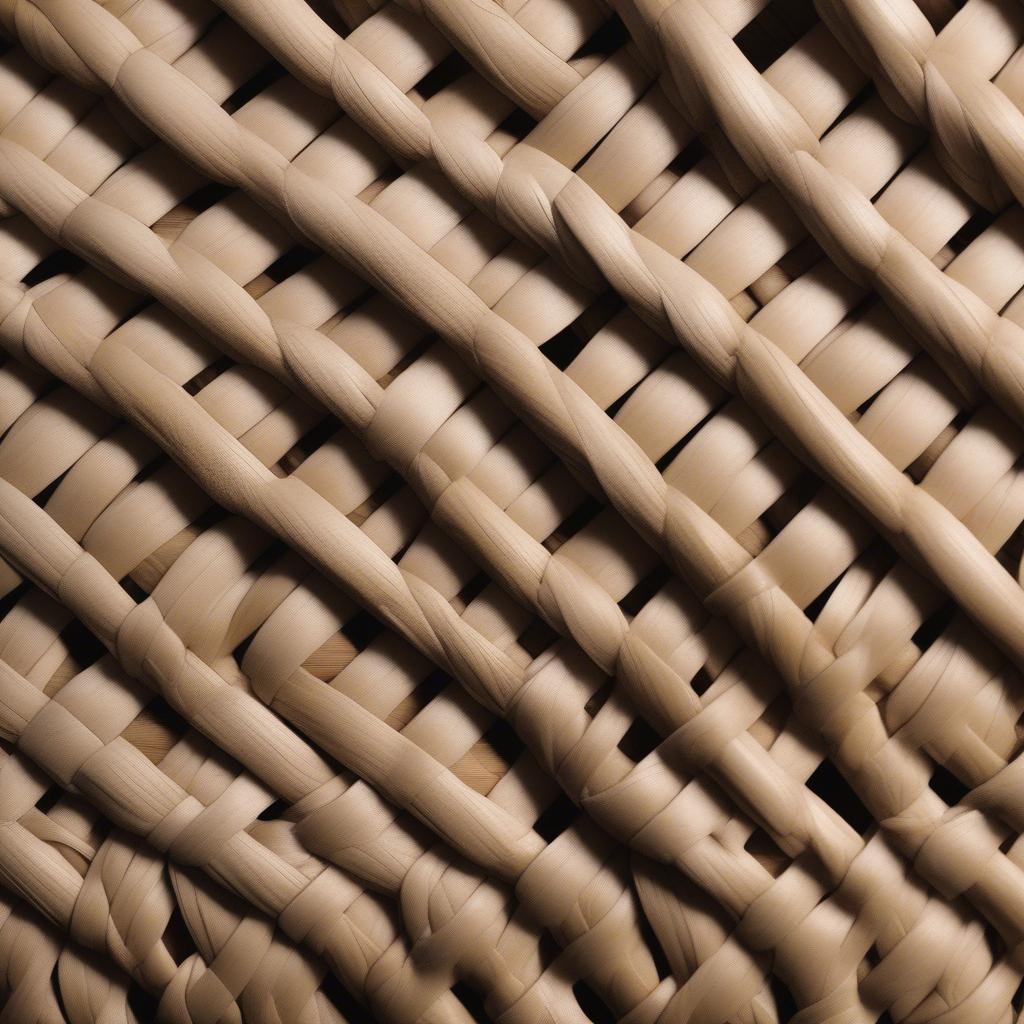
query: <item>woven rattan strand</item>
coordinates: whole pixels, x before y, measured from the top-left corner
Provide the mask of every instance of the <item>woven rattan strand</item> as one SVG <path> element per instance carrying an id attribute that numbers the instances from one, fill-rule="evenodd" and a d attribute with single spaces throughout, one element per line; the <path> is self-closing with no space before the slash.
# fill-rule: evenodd
<path id="1" fill-rule="evenodd" d="M 1024 591 L 1024 302 L 1024 11 L 1012 0 L 610 0 L 0 0 L 0 604 L 0 1023 L 439 1022 L 685 1024 L 1015 1024 L 1024 999 Z"/>

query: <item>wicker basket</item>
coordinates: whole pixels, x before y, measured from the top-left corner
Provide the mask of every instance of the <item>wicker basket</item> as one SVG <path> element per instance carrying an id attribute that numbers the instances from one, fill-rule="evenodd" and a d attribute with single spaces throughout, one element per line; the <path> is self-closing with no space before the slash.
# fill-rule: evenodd
<path id="1" fill-rule="evenodd" d="M 1024 470 L 1024 9 L 1014 0 L 817 0 L 394 0 L 0 0 L 0 434 L 0 1023 L 583 1024 L 868 1024 L 1013 1024 L 1024 992 L 1024 679 Z"/>

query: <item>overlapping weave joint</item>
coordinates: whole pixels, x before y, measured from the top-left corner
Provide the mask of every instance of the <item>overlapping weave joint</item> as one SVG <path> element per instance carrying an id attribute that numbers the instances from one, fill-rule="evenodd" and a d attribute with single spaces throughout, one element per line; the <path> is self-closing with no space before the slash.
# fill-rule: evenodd
<path id="1" fill-rule="evenodd" d="M 0 0 L 0 622 L 0 1021 L 31 1024 L 426 1022 L 689 1024 L 1014 1024 L 1024 1008 L 1024 591 L 1024 303 L 1024 10 L 1009 0 L 433 0 Z"/>

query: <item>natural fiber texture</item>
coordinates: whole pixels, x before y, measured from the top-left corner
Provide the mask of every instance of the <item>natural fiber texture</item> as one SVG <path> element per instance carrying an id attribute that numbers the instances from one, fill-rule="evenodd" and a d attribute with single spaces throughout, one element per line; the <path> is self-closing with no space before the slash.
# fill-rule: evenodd
<path id="1" fill-rule="evenodd" d="M 1024 1018 L 1024 570 L 1024 9 L 1006 0 L 610 0 L 0 0 L 0 456 L 0 1023 L 13 1024 L 432 1022 L 687 1024 L 1012 1024 Z"/>

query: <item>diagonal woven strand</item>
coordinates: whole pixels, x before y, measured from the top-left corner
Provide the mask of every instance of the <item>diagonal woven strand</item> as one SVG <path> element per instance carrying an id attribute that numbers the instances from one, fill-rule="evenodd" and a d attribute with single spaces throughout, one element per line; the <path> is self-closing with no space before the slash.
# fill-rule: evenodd
<path id="1" fill-rule="evenodd" d="M 646 715 L 668 733 L 693 721 L 702 709 L 694 690 L 633 631 L 610 595 L 569 560 L 549 553 L 466 477 L 451 481 L 440 467 L 422 452 L 407 466 L 388 451 L 391 462 L 415 484 L 441 525 L 452 528 L 487 569 L 504 582 L 515 595 L 559 630 L 578 638 L 599 669 L 622 678 Z M 304 388 L 364 438 L 381 404 L 383 391 L 355 361 L 323 334 L 297 324 L 267 318 L 243 290 L 222 276 L 196 252 L 176 243 L 169 253 L 189 268 L 189 284 L 173 282 L 160 296 L 203 332 L 210 333 L 206 325 L 235 322 L 234 331 L 214 335 L 232 356 L 264 367 L 293 387 Z M 853 832 L 818 797 L 795 785 L 749 733 L 735 738 L 736 751 L 721 750 L 715 773 L 738 799 L 751 805 L 785 849 L 798 854 L 809 843 L 829 865 L 844 848 L 843 862 L 858 845 Z M 771 786 L 751 790 L 751 771 L 771 780 Z M 126 258 L 119 263 L 119 273 L 132 273 L 139 263 Z M 703 758 L 691 758 L 694 769 L 701 767 Z M 513 686 L 515 694 L 523 690 L 521 681 Z"/>
<path id="2" fill-rule="evenodd" d="M 19 738 L 46 719 L 63 723 L 67 744 L 58 770 L 66 768 L 73 757 L 82 759 L 71 774 L 77 784 L 113 821 L 173 854 L 176 842 L 184 852 L 193 845 L 196 831 L 217 827 L 201 803 L 178 786 L 135 748 L 119 737 L 107 744 L 5 663 L 0 663 L 0 683 L 3 689 L 3 735 Z M 220 883 L 227 884 L 245 900 L 280 920 L 283 928 L 325 954 L 343 981 L 351 985 L 358 971 L 358 959 L 351 956 L 350 943 L 371 951 L 376 943 L 347 912 L 345 902 L 352 883 L 326 873 L 312 881 L 244 832 L 228 833 L 203 867 Z M 0 876 L 6 885 L 71 934 L 88 941 L 86 929 L 76 922 L 83 910 L 78 903 L 84 880 L 62 857 L 17 822 L 7 820 L 0 831 Z M 434 1015 L 428 1012 L 424 1019 L 450 1022 L 468 1019 L 443 1001 Z M 327 907 L 332 925 L 323 927 L 323 914 Z"/>
<path id="3" fill-rule="evenodd" d="M 54 588 L 90 616 L 89 609 L 103 604 L 111 598 L 123 601 L 118 595 L 119 589 L 112 579 L 104 586 L 110 597 L 98 600 L 95 590 L 84 592 L 78 600 L 73 600 L 76 589 L 69 580 L 66 584 L 59 583 L 62 571 L 59 566 L 66 556 L 57 556 L 59 548 L 76 549 L 52 524 L 48 525 L 45 514 L 24 497 L 7 489 L 10 506 L 7 510 L 8 520 L 16 530 L 16 536 L 6 538 L 5 546 L 12 543 L 16 552 L 21 552 L 21 558 L 31 557 L 36 572 L 47 573 L 39 579 L 50 588 Z M 879 911 L 894 909 L 892 872 L 868 854 L 851 867 L 845 884 L 851 887 L 852 897 L 862 891 L 868 877 L 875 879 L 868 889 L 872 894 L 871 902 Z M 726 889 L 717 894 L 731 905 L 736 904 L 738 884 L 749 885 L 753 880 L 742 872 L 737 873 L 738 863 L 730 870 L 727 862 L 716 864 L 715 875 L 724 872 L 729 881 Z M 316 690 L 303 689 L 293 699 L 296 706 L 309 708 L 316 695 Z M 789 941 L 795 941 L 805 928 L 793 928 L 791 922 Z M 774 894 L 773 899 L 791 900 L 792 896 L 784 890 Z M 94 584 L 102 578 L 94 567 L 90 579 Z M 763 898 L 756 902 L 765 913 L 769 906 Z M 978 990 L 980 998 L 992 998 L 990 985 L 988 993 Z M 19 539 L 30 534 L 34 539 L 27 543 Z M 73 564 L 79 564 L 86 556 L 81 553 Z M 992 981 L 999 985 L 999 975 L 992 975 Z M 824 935 L 819 933 L 818 942 L 824 941 Z M 883 893 L 887 894 L 884 900 L 879 897 Z M 35 528 L 27 524 L 36 522 Z M 807 948 L 800 944 L 797 949 Z"/>
<path id="4" fill-rule="evenodd" d="M 255 698 L 227 683 L 182 644 L 151 605 L 136 605 L 104 569 L 23 495 L 4 481 L 0 481 L 3 503 L 4 551 L 45 590 L 62 598 L 124 663 L 131 673 L 155 686 L 185 720 L 200 723 L 212 741 L 255 771 L 271 775 L 277 792 L 294 803 L 327 784 L 334 777 L 325 761 Z M 536 836 L 526 839 L 523 826 L 450 775 L 410 741 L 393 732 L 351 699 L 333 690 L 335 700 L 344 705 L 353 730 L 347 740 L 335 736 L 334 749 L 350 744 L 344 760 L 356 763 L 384 793 L 405 802 L 428 820 L 443 821 L 453 813 L 453 802 L 461 804 L 489 841 L 468 840 L 467 853 L 476 861 L 490 862 L 502 874 L 518 873 L 539 851 L 541 841 Z M 237 728 L 239 722 L 267 740 L 267 750 L 252 751 Z M 379 740 L 377 757 L 391 763 L 374 765 L 370 758 L 367 735 Z M 504 848 L 502 866 L 488 847 Z M 103 596 L 100 604 L 88 604 L 98 587 Z M 416 766 L 416 771 L 393 769 L 402 762 Z M 429 795 L 432 784 L 439 786 L 436 799 Z M 381 755 L 389 746 L 392 752 L 387 759 Z"/>
<path id="5" fill-rule="evenodd" d="M 881 94 L 899 116 L 908 116 L 931 129 L 931 137 L 945 169 L 962 188 L 988 209 L 997 209 L 1004 204 L 1008 190 L 1019 202 L 1024 195 L 1024 145 L 1021 141 L 1024 115 L 998 85 L 975 69 L 973 35 L 963 33 L 962 18 L 955 18 L 939 36 L 913 2 L 878 3 L 873 0 L 819 0 L 816 5 L 824 21 L 879 85 Z M 1015 16 L 1011 5 L 1005 3 L 1003 16 L 1011 24 Z M 1008 31 L 996 46 L 1012 38 Z"/>
<path id="6" fill-rule="evenodd" d="M 986 557 L 987 557 L 987 556 L 986 555 Z"/>
<path id="7" fill-rule="evenodd" d="M 219 939 L 227 895 L 198 883 L 192 873 L 166 871 L 163 857 L 113 829 L 104 837 L 104 823 L 78 798 L 58 800 L 46 814 L 36 810 L 14 818 L 52 785 L 18 752 L 0 761 L 0 775 L 5 780 L 12 838 L 0 855 L 0 877 L 12 872 L 13 884 L 25 889 L 33 903 L 46 907 L 45 885 L 62 888 L 61 856 L 54 860 L 50 853 L 74 850 L 72 867 L 81 877 L 68 920 L 60 922 L 81 947 L 66 945 L 61 952 L 59 980 L 62 1003 L 75 1011 L 92 1005 L 99 1021 L 137 1021 L 126 1004 L 129 989 L 85 951 L 103 952 L 111 966 L 125 972 L 147 991 L 161 996 L 160 1019 L 188 1024 L 217 1020 L 236 999 L 261 1022 L 270 1006 L 287 1015 L 290 1000 L 322 1024 L 339 1019 L 315 994 L 327 967 L 289 943 L 263 916 L 249 909 L 235 913 L 229 941 Z M 192 822 L 193 839 L 218 841 L 226 829 L 208 828 L 213 814 L 241 825 L 271 801 L 269 792 L 229 769 L 221 756 L 187 734 L 161 759 L 161 770 L 208 807 L 205 824 Z M 70 703 L 101 742 L 116 738 L 125 722 L 140 707 L 134 688 L 123 686 L 124 676 L 93 667 L 70 679 L 60 698 L 66 708 Z M 171 892 L 172 876 L 179 908 L 203 953 L 177 963 L 163 940 L 175 902 Z M 363 895 L 353 901 L 354 922 L 386 946 L 389 923 L 374 898 Z M 19 849 L 39 861 L 39 873 L 22 877 L 18 870 Z M 293 970 L 285 988 L 277 959 L 282 956 Z M 314 876 L 323 870 L 311 864 L 294 864 Z M 21 1017 L 8 1003 L 4 1009 L 17 1020 L 38 1018 Z M 93 1018 L 72 1011 L 72 1023 Z M 264 837 L 270 825 L 257 824 L 254 828 Z M 223 954 L 214 960 L 210 945 Z M 190 842 L 178 841 L 184 851 Z"/>
<path id="8" fill-rule="evenodd" d="M 877 466 L 885 484 L 892 484 L 896 489 L 894 495 L 874 493 L 871 497 L 878 507 L 883 523 L 887 522 L 891 529 L 899 531 L 915 524 L 914 513 L 920 514 L 918 509 L 905 513 L 907 522 L 899 522 L 901 500 L 900 487 L 907 488 L 910 484 L 899 474 L 894 474 L 890 467 L 876 457 L 869 465 L 872 469 Z M 938 529 L 947 527 L 953 531 L 958 543 L 966 546 L 970 557 L 976 558 L 984 573 L 984 579 L 1013 605 L 1021 599 L 1016 588 L 1007 581 L 1001 579 L 988 557 L 978 550 L 966 536 L 966 531 L 947 520 L 943 520 L 939 513 Z M 848 435 L 853 434 L 849 440 L 854 446 L 855 456 L 849 457 L 858 460 L 871 458 L 870 446 L 858 440 L 852 428 L 838 422 L 834 425 L 841 430 L 846 426 Z M 728 365 L 732 353 L 719 351 L 712 353 L 719 365 Z M 930 519 L 937 511 L 930 506 L 930 500 L 914 494 L 913 498 L 925 506 Z M 998 638 L 1005 640 L 1010 630 L 997 628 L 992 630 Z M 921 545 L 926 548 L 931 539 L 923 527 L 921 531 L 926 533 L 921 540 Z M 927 522 L 924 526 L 931 527 L 932 531 L 936 531 L 936 522 Z M 756 350 L 750 359 L 757 360 L 758 354 Z M 774 351 L 769 347 L 768 355 L 775 355 Z M 471 300 L 466 296 L 466 306 L 470 305 Z M 755 348 L 760 344 L 755 336 Z M 735 330 L 739 330 L 738 325 L 731 325 Z M 767 368 L 765 373 L 769 373 L 772 368 Z M 439 327 L 444 328 L 443 322 Z M 989 614 L 989 620 L 993 616 Z M 891 521 L 895 518 L 896 522 Z"/>
<path id="9" fill-rule="evenodd" d="M 1018 661 L 1024 660 L 1024 644 L 1016 624 L 1024 615 L 1024 594 L 965 528 L 926 493 L 913 485 L 867 442 L 773 343 L 743 323 L 721 296 L 685 267 L 643 238 L 632 234 L 579 180 L 570 180 L 559 192 L 555 207 L 602 258 L 602 268 L 622 292 L 640 302 L 657 326 L 670 323 L 714 380 L 735 389 L 874 520 L 896 546 L 927 567 Z M 363 205 L 359 211 L 338 197 L 311 190 L 294 168 L 285 175 L 280 157 L 243 131 L 224 127 L 237 136 L 232 155 L 220 140 L 216 152 L 207 152 L 183 131 L 179 109 L 136 111 L 172 134 L 211 176 L 255 188 L 257 196 L 342 260 L 359 261 L 379 286 L 398 290 L 397 296 L 459 348 L 473 355 L 481 369 L 507 369 L 507 357 L 489 352 L 511 348 L 514 336 L 463 289 L 395 232 L 390 233 Z M 304 210 L 299 194 L 315 207 L 328 203 L 334 223 L 347 225 L 340 236 Z M 512 404 L 523 398 L 521 383 L 490 377 Z M 418 268 L 399 279 L 376 278 L 378 271 L 403 262 Z M 448 309 L 427 303 L 424 286 L 430 277 L 436 282 L 432 293 L 446 295 Z M 253 179 L 239 180 L 236 164 L 263 166 Z M 538 357 L 526 339 L 516 335 L 514 342 L 523 356 Z M 172 71 L 157 72 L 145 50 L 133 53 L 155 75 Z M 552 411 L 539 409 L 532 417 L 550 427 Z M 117 91 L 123 93 L 128 75 L 118 72 Z M 571 437 L 575 430 L 564 425 L 561 433 Z M 528 378 L 524 359 L 520 380 Z M 560 438 L 562 453 L 568 457 L 564 438 Z"/>
<path id="10" fill-rule="evenodd" d="M 656 1 L 638 6 L 639 15 L 666 54 L 665 65 L 678 87 L 670 93 L 685 119 L 701 128 L 713 111 L 742 159 L 759 180 L 772 182 L 833 261 L 854 281 L 874 287 L 901 320 L 962 388 L 966 376 L 994 398 L 1018 423 L 1024 423 L 1024 389 L 1022 385 L 1020 326 L 1000 316 L 968 289 L 947 277 L 896 230 L 849 181 L 826 165 L 817 139 L 794 108 L 757 73 L 699 0 Z"/>
<path id="11" fill-rule="evenodd" d="M 223 749 L 248 762 L 256 773 L 291 801 L 325 800 L 333 789 L 344 793 L 316 755 L 249 694 L 229 685 L 183 645 L 163 621 L 152 602 L 136 606 L 115 581 L 36 506 L 7 483 L 0 481 L 0 542 L 7 556 L 26 569 L 41 586 L 58 594 L 123 662 L 128 671 L 161 693 L 184 718 L 201 729 Z M 520 882 L 520 891 L 539 919 L 561 927 L 556 911 L 546 906 L 543 882 L 549 860 L 557 863 L 564 885 L 575 872 L 582 879 L 593 874 L 582 846 L 574 851 L 572 834 L 547 858 L 539 856 L 544 845 L 534 833 L 518 850 L 514 837 L 526 828 L 457 780 L 427 754 L 342 694 L 324 687 L 301 668 L 288 682 L 290 698 L 310 716 L 322 715 L 325 707 L 333 712 L 330 749 L 372 781 L 383 792 L 393 796 L 402 793 L 414 812 L 424 817 L 442 837 L 449 826 L 469 843 L 459 843 L 475 862 L 503 862 L 499 872 Z M 587 937 L 590 945 L 612 965 L 622 936 L 604 927 Z M 410 995 L 411 1005 L 424 1001 L 424 991 Z M 550 1008 L 562 1020 L 565 1004 Z M 431 788 L 441 797 L 440 802 L 430 799 Z M 251 737 L 262 737 L 255 749 Z M 389 860 L 386 846 L 380 859 Z"/>
<path id="12" fill-rule="evenodd" d="M 401 108 L 406 116 L 405 122 L 398 123 L 399 100 L 388 94 L 388 102 L 380 102 L 376 122 L 370 113 L 360 108 L 359 99 L 386 92 L 352 46 L 340 40 L 301 3 L 296 2 L 286 25 L 285 35 L 273 31 L 267 22 L 268 12 L 259 5 L 229 5 L 229 10 L 298 74 L 321 92 L 333 92 L 342 107 L 352 113 L 382 141 L 400 136 L 404 123 L 426 119 L 414 108 Z M 476 194 L 466 188 L 464 167 L 475 165 L 473 154 L 479 151 L 481 164 L 488 156 L 486 143 L 471 138 L 448 141 L 443 124 L 439 130 L 432 125 L 429 133 L 425 127 L 419 136 L 424 140 L 420 156 L 430 160 L 438 147 L 458 154 L 458 158 L 448 162 L 439 160 L 448 170 L 450 180 L 483 208 L 503 210 L 508 207 L 507 196 L 525 194 L 529 188 L 503 187 L 506 181 L 516 178 L 515 161 L 512 156 L 506 156 L 501 177 L 488 193 Z M 575 258 L 549 229 L 555 220 L 548 211 L 541 215 L 539 205 L 530 202 L 517 208 L 538 212 L 539 225 L 517 230 L 521 237 L 540 238 L 545 249 L 561 257 L 571 268 Z M 674 325 L 658 323 L 656 318 L 662 314 L 657 302 L 651 299 L 649 319 L 654 318 L 663 335 L 670 336 Z M 511 223 L 517 215 L 513 209 L 498 215 L 505 223 Z M 294 56 L 298 51 L 311 56 L 300 64 Z M 550 162 L 540 164 L 541 156 L 537 154 L 539 167 L 550 168 Z M 587 222 L 593 219 L 584 214 L 579 220 Z M 338 74 L 334 68 L 345 68 L 345 74 Z"/>
<path id="13" fill-rule="evenodd" d="M 7 664 L 0 662 L 3 716 L 0 729 L 6 738 L 16 739 L 47 767 L 65 787 L 74 784 L 116 824 L 146 839 L 163 853 L 203 870 L 252 905 L 277 918 L 282 928 L 326 957 L 343 982 L 359 997 L 370 965 L 385 951 L 350 910 L 353 884 L 331 868 L 310 879 L 242 830 L 233 832 L 239 812 L 231 807 L 237 796 L 230 790 L 207 808 L 121 737 L 105 742 L 55 700 L 48 698 Z M 76 871 L 53 850 L 16 821 L 4 821 L 0 846 L 0 876 L 6 885 L 89 948 L 106 955 L 103 935 L 90 928 L 86 884 Z M 421 1019 L 464 1024 L 470 1019 L 455 998 L 445 995 Z M 41 729 L 60 722 L 66 746 L 50 746 L 49 754 L 36 740 Z M 128 961 L 116 958 L 115 963 L 141 981 L 154 980 L 138 973 Z M 354 948 L 362 950 L 362 956 L 351 956 Z"/>

